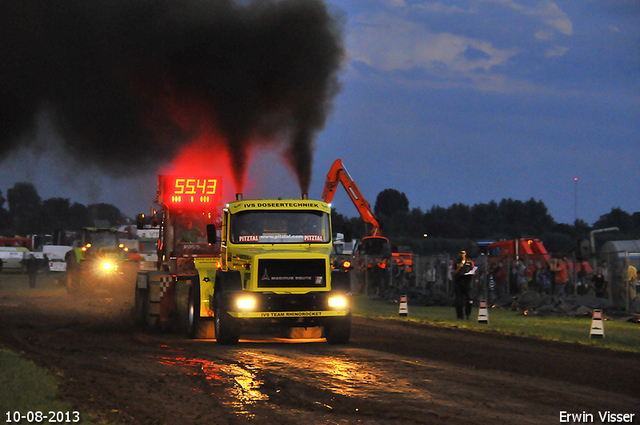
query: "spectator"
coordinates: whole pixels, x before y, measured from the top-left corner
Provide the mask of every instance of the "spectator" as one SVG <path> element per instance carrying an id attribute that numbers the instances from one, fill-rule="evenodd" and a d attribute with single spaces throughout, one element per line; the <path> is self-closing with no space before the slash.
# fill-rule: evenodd
<path id="1" fill-rule="evenodd" d="M 516 264 L 517 284 L 517 289 L 518 293 L 522 293 L 526 290 L 527 276 L 526 278 L 527 271 L 526 267 L 521 259 L 518 259 Z"/>
<path id="2" fill-rule="evenodd" d="M 602 268 L 598 268 L 596 272 L 593 276 L 591 280 L 591 286 L 593 287 L 596 297 L 601 298 L 606 298 L 607 296 L 606 291 L 607 293 L 607 283 L 604 277 Z"/>
<path id="3" fill-rule="evenodd" d="M 429 261 L 427 265 L 425 273 L 426 287 L 426 289 L 432 291 L 435 285 L 436 277 L 436 271 L 435 269 Z"/>
<path id="4" fill-rule="evenodd" d="M 637 269 L 629 263 L 627 271 L 627 280 L 626 280 L 628 296 L 630 301 L 636 299 L 636 286 L 638 278 Z"/>
<path id="5" fill-rule="evenodd" d="M 43 262 L 44 260 L 43 268 L 47 277 L 50 275 L 50 267 L 48 255 L 45 253 L 43 256 Z"/>
<path id="6" fill-rule="evenodd" d="M 444 278 L 446 275 L 446 288 L 447 296 L 451 296 L 451 289 L 453 285 L 453 277 L 452 273 L 453 267 L 453 260 L 448 260 L 448 266 L 443 262 L 442 264 L 444 268 L 443 275 Z"/>
<path id="7" fill-rule="evenodd" d="M 463 308 L 467 321 L 469 319 L 471 312 L 473 301 L 470 294 L 472 277 L 475 271 L 473 261 L 466 259 L 466 251 L 460 251 L 458 259 L 454 262 L 452 272 L 454 279 L 455 308 L 457 317 L 459 320 L 463 320 Z"/>
<path id="8" fill-rule="evenodd" d="M 27 271 L 29 278 L 29 284 L 30 288 L 35 288 L 36 286 L 36 279 L 38 268 L 37 260 L 33 254 L 30 254 L 30 255 L 27 261 Z"/>
<path id="9" fill-rule="evenodd" d="M 528 265 L 526 269 L 526 281 L 527 279 L 526 289 L 535 291 L 536 289 L 535 279 L 536 271 L 536 266 L 533 261 L 534 260 L 529 260 Z"/>
<path id="10" fill-rule="evenodd" d="M 607 289 L 609 293 L 609 297 L 611 300 L 611 295 L 610 291 L 609 286 L 611 282 L 610 277 L 610 272 L 608 267 L 608 263 L 606 260 L 601 262 L 602 275 L 604 278 Z"/>
<path id="11" fill-rule="evenodd" d="M 587 278 L 587 274 L 585 266 L 583 263 L 576 263 L 577 270 L 576 277 L 577 281 L 576 282 L 576 291 L 577 295 L 585 295 L 588 289 L 586 284 Z"/>
<path id="12" fill-rule="evenodd" d="M 563 259 L 556 258 L 551 261 L 551 269 L 554 273 L 554 281 L 555 285 L 554 292 L 554 296 L 564 297 L 565 293 L 565 289 L 568 275 L 566 265 Z"/>
<path id="13" fill-rule="evenodd" d="M 551 283 L 552 281 L 548 263 L 546 261 L 545 264 L 540 263 L 540 265 L 537 271 L 536 279 L 538 287 L 539 292 L 549 295 L 551 294 Z"/>
<path id="14" fill-rule="evenodd" d="M 517 294 L 518 292 L 518 287 L 517 282 L 518 278 L 517 263 L 513 264 L 509 261 L 508 265 L 509 275 L 509 294 Z"/>
<path id="15" fill-rule="evenodd" d="M 496 290 L 498 298 L 504 297 L 507 293 L 507 274 L 506 270 L 503 265 L 502 261 L 499 261 L 497 264 L 493 274 L 496 286 Z"/>

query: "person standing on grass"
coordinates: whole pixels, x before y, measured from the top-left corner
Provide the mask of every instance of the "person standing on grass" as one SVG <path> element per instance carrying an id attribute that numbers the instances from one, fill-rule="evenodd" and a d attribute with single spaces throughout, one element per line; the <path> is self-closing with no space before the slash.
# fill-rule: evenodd
<path id="1" fill-rule="evenodd" d="M 38 267 L 38 264 L 36 259 L 34 255 L 30 254 L 29 258 L 27 261 L 27 271 L 29 278 L 29 284 L 30 288 L 35 288 L 36 286 L 36 279 Z"/>
<path id="2" fill-rule="evenodd" d="M 507 273 L 502 261 L 498 261 L 496 268 L 494 270 L 494 277 L 498 299 L 504 297 L 507 293 Z"/>
<path id="3" fill-rule="evenodd" d="M 554 273 L 554 279 L 555 287 L 553 295 L 556 296 L 564 297 L 565 293 L 565 289 L 568 275 L 566 266 L 563 260 L 559 258 L 553 258 L 551 265 L 551 269 Z"/>
<path id="4" fill-rule="evenodd" d="M 518 259 L 516 265 L 517 293 L 521 294 L 525 292 L 526 289 L 527 277 L 526 275 L 527 271 L 526 267 L 521 259 Z"/>
<path id="5" fill-rule="evenodd" d="M 463 309 L 467 320 L 469 319 L 471 312 L 473 301 L 470 295 L 471 283 L 473 276 L 474 263 L 466 258 L 466 251 L 460 251 L 458 259 L 453 263 L 452 272 L 454 283 L 455 309 L 457 317 L 460 321 L 464 318 L 463 313 Z"/>
<path id="6" fill-rule="evenodd" d="M 594 274 L 591 280 L 591 286 L 593 287 L 596 297 L 601 298 L 607 298 L 607 283 L 604 276 L 602 269 L 598 267 L 596 274 Z"/>

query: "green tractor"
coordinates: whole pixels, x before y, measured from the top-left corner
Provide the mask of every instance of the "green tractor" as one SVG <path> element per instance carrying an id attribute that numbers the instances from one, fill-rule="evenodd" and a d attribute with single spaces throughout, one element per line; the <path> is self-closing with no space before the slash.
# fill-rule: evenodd
<path id="1" fill-rule="evenodd" d="M 109 228 L 84 228 L 79 239 L 74 244 L 74 249 L 69 252 L 66 257 L 67 271 L 67 289 L 69 293 L 78 293 L 100 291 L 116 295 L 120 293 L 129 293 L 129 289 L 133 287 L 138 266 L 137 261 L 130 259 L 128 251 L 119 241 L 117 230 Z"/>

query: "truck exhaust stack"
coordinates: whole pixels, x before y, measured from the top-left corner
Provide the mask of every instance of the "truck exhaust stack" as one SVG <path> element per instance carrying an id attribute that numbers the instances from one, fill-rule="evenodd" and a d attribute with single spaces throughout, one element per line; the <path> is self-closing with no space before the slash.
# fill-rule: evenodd
<path id="1" fill-rule="evenodd" d="M 304 200 L 308 200 L 308 193 L 302 193 L 301 195 L 301 199 Z"/>
<path id="2" fill-rule="evenodd" d="M 243 200 L 243 194 L 241 193 L 236 193 L 235 198 L 238 201 Z"/>

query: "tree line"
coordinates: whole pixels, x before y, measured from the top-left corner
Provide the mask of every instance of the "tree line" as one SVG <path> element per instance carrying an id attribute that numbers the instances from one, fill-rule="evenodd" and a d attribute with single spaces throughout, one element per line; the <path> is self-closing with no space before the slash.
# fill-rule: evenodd
<path id="1" fill-rule="evenodd" d="M 589 232 L 595 229 L 618 227 L 620 231 L 612 233 L 602 233 L 597 236 L 598 241 L 613 240 L 640 239 L 640 212 L 628 213 L 618 208 L 612 208 L 610 212 L 603 215 L 591 226 L 583 220 L 579 219 L 572 224 L 557 223 L 543 202 L 532 198 L 526 201 L 507 199 L 471 205 L 455 204 L 448 207 L 433 206 L 425 212 L 420 208 L 410 208 L 409 200 L 404 193 L 394 189 L 385 189 L 378 194 L 374 207 L 374 213 L 380 225 L 382 235 L 388 237 L 393 245 L 408 246 L 414 253 L 433 254 L 448 252 L 455 252 L 463 247 L 472 250 L 478 241 L 491 241 L 529 237 L 540 238 L 549 252 L 560 252 L 575 244 L 580 240 L 589 238 Z M 344 233 L 347 240 L 367 236 L 370 230 L 359 216 L 350 218 L 332 210 L 334 232 Z"/>
<path id="2" fill-rule="evenodd" d="M 19 182 L 7 190 L 6 199 L 0 189 L 0 236 L 24 236 L 36 234 L 52 234 L 58 230 L 73 231 L 78 231 L 85 227 L 103 226 L 112 227 L 127 223 L 129 219 L 116 207 L 110 204 L 102 203 L 91 204 L 87 206 L 76 202 L 72 202 L 67 198 L 56 197 L 42 200 L 33 184 L 25 182 Z"/>
<path id="3" fill-rule="evenodd" d="M 410 208 L 409 200 L 404 193 L 394 189 L 385 189 L 376 196 L 374 211 L 383 235 L 388 237 L 393 245 L 409 247 L 415 253 L 430 254 L 454 252 L 462 247 L 472 250 L 475 242 L 530 237 L 540 238 L 549 252 L 560 252 L 581 239 L 587 239 L 591 230 L 618 226 L 620 232 L 599 234 L 597 238 L 611 240 L 640 239 L 640 212 L 628 213 L 618 208 L 612 208 L 610 212 L 601 216 L 592 226 L 580 219 L 571 224 L 557 223 L 551 215 L 543 202 L 532 198 L 526 201 L 507 199 L 472 205 L 454 204 L 448 207 L 433 206 L 427 211 L 417 208 Z M 58 197 L 42 200 L 33 184 L 21 181 L 7 190 L 6 199 L 0 190 L 0 235 L 5 236 L 40 234 L 53 234 L 56 230 L 79 231 L 84 227 L 101 226 L 113 227 L 130 222 L 130 218 L 125 216 L 116 206 L 104 203 L 85 205 Z M 332 214 L 334 232 L 342 232 L 347 240 L 367 236 L 371 230 L 360 217 L 348 217 L 337 212 L 334 207 Z"/>

